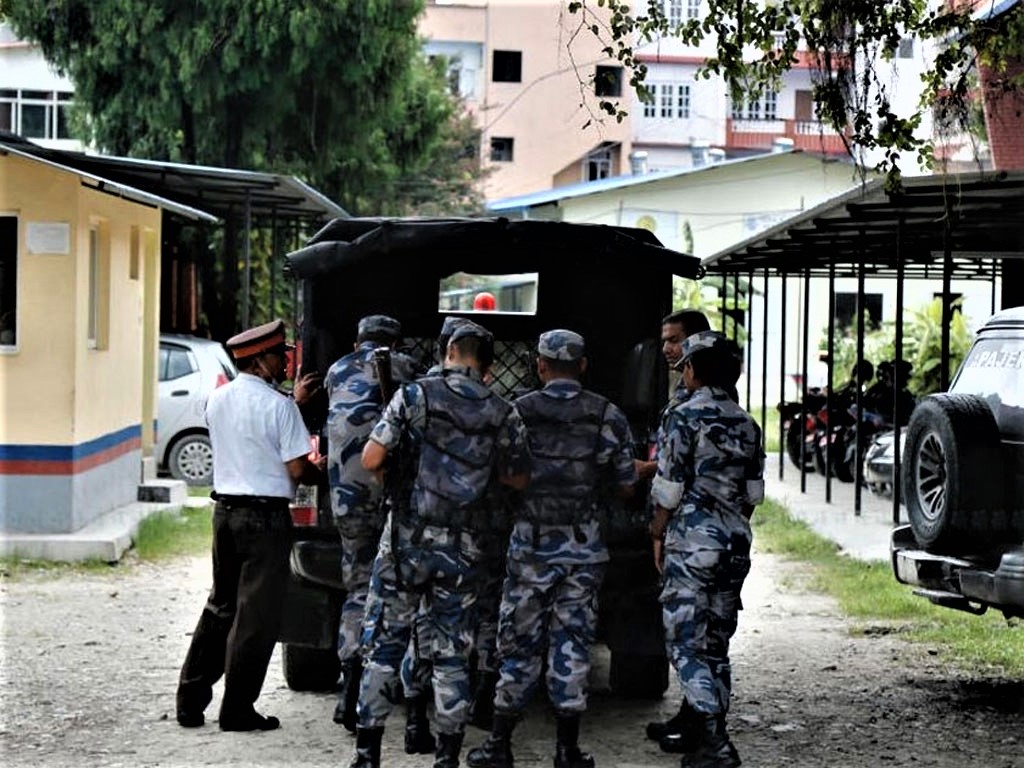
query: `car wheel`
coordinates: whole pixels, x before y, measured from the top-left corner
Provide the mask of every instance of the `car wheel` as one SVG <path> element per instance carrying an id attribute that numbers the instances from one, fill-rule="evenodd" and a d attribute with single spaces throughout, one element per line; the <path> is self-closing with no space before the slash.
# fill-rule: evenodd
<path id="1" fill-rule="evenodd" d="M 965 545 L 982 547 L 1002 533 L 1008 519 L 1002 509 L 1004 474 L 999 432 L 993 415 L 985 400 L 977 396 L 962 394 L 940 394 L 927 397 L 916 408 L 908 425 L 904 461 L 901 473 L 902 486 L 911 525 L 918 544 L 929 551 L 937 553 L 965 552 Z"/>
<path id="2" fill-rule="evenodd" d="M 296 691 L 307 691 L 326 692 L 334 690 L 338 682 L 340 671 L 340 663 L 336 652 L 333 648 L 325 649 L 282 643 L 282 663 L 285 680 L 289 688 Z"/>
<path id="3" fill-rule="evenodd" d="M 610 659 L 609 686 L 615 695 L 625 698 L 635 698 L 654 699 L 662 697 L 669 684 L 669 665 L 666 655 L 633 654 L 622 652 L 613 652 Z"/>
<path id="4" fill-rule="evenodd" d="M 171 450 L 168 461 L 168 468 L 172 476 L 177 479 L 184 480 L 189 486 L 211 486 L 213 479 L 213 455 L 212 448 L 208 435 L 194 434 L 185 436 L 177 441 Z"/>

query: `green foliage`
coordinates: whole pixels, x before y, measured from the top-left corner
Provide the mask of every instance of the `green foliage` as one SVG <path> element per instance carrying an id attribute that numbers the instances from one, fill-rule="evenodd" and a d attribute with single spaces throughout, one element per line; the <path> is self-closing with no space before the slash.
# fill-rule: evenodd
<path id="1" fill-rule="evenodd" d="M 934 153 L 930 140 L 913 136 L 925 115 L 939 103 L 947 115 L 955 111 L 967 122 L 972 105 L 969 85 L 979 62 L 1003 71 L 1007 63 L 1024 55 L 1024 6 L 1016 6 L 994 21 L 971 19 L 971 4 L 933 3 L 923 0 L 703 0 L 701 17 L 673 25 L 665 14 L 665 4 L 654 0 L 631 7 L 628 0 L 572 0 L 567 6 L 603 42 L 605 54 L 618 60 L 632 72 L 631 82 L 644 102 L 652 96 L 645 86 L 646 66 L 636 58 L 640 46 L 671 35 L 692 46 L 713 40 L 716 52 L 697 72 L 697 78 L 722 77 L 733 103 L 760 97 L 765 91 L 779 90 L 782 76 L 798 61 L 798 51 L 811 62 L 817 116 L 844 137 L 850 151 L 884 149 L 884 159 L 879 165 L 891 187 L 898 187 L 904 157 L 916 155 L 919 164 L 929 167 Z M 893 85 L 887 67 L 905 36 L 936 45 L 941 50 L 922 77 L 925 92 L 919 104 L 908 114 L 898 114 L 892 102 Z M 620 119 L 625 113 L 617 102 L 601 107 Z M 1024 73 L 1003 84 L 1007 87 L 1024 87 Z"/>
<path id="2" fill-rule="evenodd" d="M 920 307 L 905 309 L 903 321 L 903 359 L 913 364 L 913 371 L 909 384 L 910 391 L 918 397 L 942 390 L 940 379 L 942 344 L 942 302 L 938 298 Z M 895 322 L 887 321 L 876 328 L 866 328 L 864 339 L 864 358 L 877 367 L 881 361 L 895 359 Z M 838 387 L 846 381 L 857 359 L 855 329 L 848 332 L 837 332 L 834 342 L 835 361 L 832 372 L 832 387 Z M 962 312 L 956 311 L 952 314 L 950 326 L 950 375 L 955 372 L 966 355 L 973 341 L 973 335 Z M 827 325 L 823 330 L 823 338 L 819 345 L 819 352 L 827 351 Z M 954 304 L 958 309 L 962 302 L 958 299 Z"/>
<path id="3" fill-rule="evenodd" d="M 807 578 L 811 588 L 835 597 L 845 613 L 859 622 L 856 632 L 878 631 L 878 624 L 887 632 L 897 632 L 908 640 L 936 647 L 943 658 L 960 666 L 1015 676 L 1024 673 L 1024 645 L 1020 641 L 1021 627 L 1007 622 L 1000 614 L 992 612 L 980 617 L 936 606 L 913 594 L 911 588 L 895 581 L 888 561 L 866 562 L 841 555 L 834 543 L 816 534 L 806 523 L 794 519 L 786 508 L 770 499 L 757 509 L 752 520 L 755 541 L 758 551 L 774 553 L 805 562 L 813 567 Z"/>
<path id="4" fill-rule="evenodd" d="M 424 57 L 416 28 L 424 0 L 266 0 L 231 4 L 216 0 L 52 0 L 48 2 L 5 3 L 2 10 L 19 35 L 38 41 L 47 58 L 74 81 L 80 138 L 113 155 L 295 174 L 356 215 L 475 212 L 481 209 L 478 134 L 459 100 L 449 93 L 445 63 Z M 179 246 L 192 250 L 203 271 L 204 309 L 218 339 L 237 330 L 238 261 L 244 249 L 238 221 L 231 220 L 221 233 L 198 232 Z M 265 235 L 254 235 L 254 304 L 269 298 L 269 246 Z M 225 256 L 210 266 L 211 250 Z"/>
<path id="5" fill-rule="evenodd" d="M 746 278 L 740 278 L 735 286 L 732 278 L 724 279 L 719 275 L 709 275 L 699 280 L 692 280 L 684 278 L 673 278 L 673 311 L 684 309 L 699 310 L 707 316 L 712 329 L 721 330 L 731 337 L 736 333 L 737 342 L 741 347 L 745 345 L 747 337 L 745 324 L 748 308 L 748 296 L 751 291 L 757 291 Z M 723 325 L 722 301 L 724 291 L 727 320 Z M 734 323 L 734 317 L 738 314 L 742 316 L 739 323 Z"/>

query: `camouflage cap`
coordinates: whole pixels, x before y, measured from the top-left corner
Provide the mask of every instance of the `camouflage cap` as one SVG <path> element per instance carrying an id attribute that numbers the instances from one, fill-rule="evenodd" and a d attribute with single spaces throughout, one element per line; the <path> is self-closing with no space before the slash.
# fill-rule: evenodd
<path id="1" fill-rule="evenodd" d="M 487 341 L 493 341 L 493 335 L 486 329 L 478 324 L 468 320 L 464 320 L 464 322 L 457 325 L 450 338 L 450 343 L 457 341 L 463 338 L 474 337 Z"/>
<path id="2" fill-rule="evenodd" d="M 392 338 L 396 340 L 401 338 L 402 331 L 400 322 L 392 317 L 380 314 L 362 317 L 358 323 L 358 336 L 361 337 L 372 335 Z"/>
<path id="3" fill-rule="evenodd" d="M 463 317 L 452 315 L 450 315 L 445 317 L 440 333 L 440 336 L 450 338 L 457 328 L 466 323 L 470 323 L 473 322 Z"/>
<path id="4" fill-rule="evenodd" d="M 690 335 L 683 341 L 681 355 L 677 367 L 683 363 L 696 352 L 704 350 L 712 350 L 731 355 L 733 347 L 729 340 L 724 334 L 714 331 L 701 331 Z"/>
<path id="5" fill-rule="evenodd" d="M 585 355 L 585 345 L 583 337 L 577 333 L 564 329 L 555 329 L 541 334 L 538 343 L 538 354 L 543 357 L 559 360 L 572 361 L 580 360 Z"/>

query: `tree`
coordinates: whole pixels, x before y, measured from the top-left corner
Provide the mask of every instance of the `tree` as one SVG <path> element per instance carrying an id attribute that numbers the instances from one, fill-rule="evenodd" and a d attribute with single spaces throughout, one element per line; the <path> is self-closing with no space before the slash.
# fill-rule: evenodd
<path id="1" fill-rule="evenodd" d="M 651 98 L 645 85 L 646 67 L 637 56 L 639 46 L 662 37 L 675 36 L 692 46 L 713 39 L 717 52 L 699 70 L 699 77 L 722 76 L 734 102 L 760 97 L 766 89 L 776 89 L 783 74 L 792 67 L 802 43 L 816 72 L 813 92 L 818 116 L 842 135 L 850 128 L 849 150 L 885 149 L 885 158 L 880 165 L 892 184 L 899 184 L 900 164 L 907 153 L 915 153 L 922 164 L 930 167 L 933 154 L 932 140 L 914 135 L 926 111 L 936 109 L 944 123 L 956 122 L 969 130 L 974 114 L 972 99 L 979 65 L 1013 73 L 1000 81 L 999 88 L 1024 88 L 1024 69 L 1012 66 L 1024 56 L 1024 5 L 1019 4 L 996 19 L 972 18 L 973 9 L 982 5 L 971 0 L 955 0 L 948 4 L 925 0 L 704 0 L 705 16 L 674 24 L 666 17 L 665 4 L 655 0 L 640 4 L 636 14 L 625 0 L 568 0 L 569 10 L 580 15 L 581 23 L 605 43 L 604 51 L 631 69 L 631 81 L 643 101 Z M 896 114 L 892 101 L 892 88 L 878 64 L 893 58 L 905 36 L 937 43 L 939 51 L 924 77 L 922 100 L 911 114 Z M 619 120 L 626 114 L 617 102 L 604 101 L 601 107 Z"/>
<path id="2" fill-rule="evenodd" d="M 120 155 L 294 174 L 299 176 L 355 214 L 403 213 L 425 209 L 465 211 L 480 205 L 473 188 L 480 168 L 462 156 L 465 146 L 472 143 L 461 104 L 449 94 L 443 67 L 423 57 L 416 27 L 424 0 L 263 0 L 259 3 L 216 0 L 49 0 L 45 3 L 0 2 L 0 10 L 21 36 L 38 41 L 46 58 L 74 80 L 76 105 L 84 117 L 85 139 L 102 151 Z M 203 300 L 210 324 L 218 338 L 236 325 L 238 222 L 226 222 L 224 237 L 225 258 L 207 274 Z"/>

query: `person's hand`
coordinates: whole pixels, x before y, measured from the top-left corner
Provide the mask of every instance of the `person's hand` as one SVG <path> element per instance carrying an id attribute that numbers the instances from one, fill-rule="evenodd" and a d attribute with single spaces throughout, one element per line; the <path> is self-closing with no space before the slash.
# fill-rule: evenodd
<path id="1" fill-rule="evenodd" d="M 664 540 L 660 538 L 652 538 L 652 544 L 654 563 L 659 574 L 663 574 L 664 566 Z"/>
<path id="2" fill-rule="evenodd" d="M 318 373 L 312 372 L 303 375 L 295 381 L 292 392 L 295 403 L 300 406 L 304 404 L 321 389 L 322 381 L 322 376 Z"/>
<path id="3" fill-rule="evenodd" d="M 637 459 L 634 462 L 636 471 L 639 479 L 643 480 L 654 476 L 657 470 L 657 461 L 648 461 Z"/>
<path id="4" fill-rule="evenodd" d="M 327 466 L 327 455 L 322 455 L 316 460 L 315 465 L 318 470 L 325 473 Z"/>

